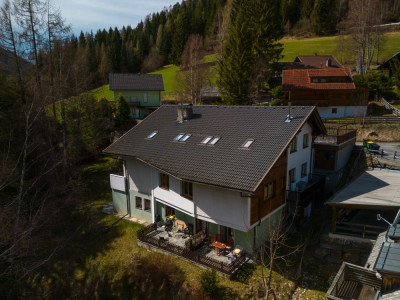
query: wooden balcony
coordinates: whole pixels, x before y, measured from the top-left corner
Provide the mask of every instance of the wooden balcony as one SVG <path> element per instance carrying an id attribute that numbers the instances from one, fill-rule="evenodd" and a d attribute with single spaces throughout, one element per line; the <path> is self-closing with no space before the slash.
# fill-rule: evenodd
<path id="1" fill-rule="evenodd" d="M 321 135 L 316 137 L 314 141 L 314 144 L 334 144 L 338 145 L 346 142 L 356 138 L 357 132 L 356 130 L 347 128 L 347 125 L 344 125 L 340 126 L 326 126 L 327 131 L 327 135 Z"/>
<path id="2" fill-rule="evenodd" d="M 321 198 L 320 196 L 323 192 L 324 187 L 325 183 L 325 176 L 319 176 L 313 175 L 312 179 L 307 185 L 304 190 L 300 191 L 294 191 L 286 190 L 286 197 L 287 201 L 291 201 L 297 203 L 297 205 L 304 208 L 311 202 L 316 201 Z"/>

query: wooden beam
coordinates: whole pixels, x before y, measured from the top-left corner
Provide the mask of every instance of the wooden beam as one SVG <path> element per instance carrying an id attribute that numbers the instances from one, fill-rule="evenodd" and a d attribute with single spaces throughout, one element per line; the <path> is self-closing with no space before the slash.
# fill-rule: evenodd
<path id="1" fill-rule="evenodd" d="M 336 232 L 336 208 L 334 205 L 332 208 L 333 212 L 332 210 L 332 228 L 331 230 L 334 235 Z"/>

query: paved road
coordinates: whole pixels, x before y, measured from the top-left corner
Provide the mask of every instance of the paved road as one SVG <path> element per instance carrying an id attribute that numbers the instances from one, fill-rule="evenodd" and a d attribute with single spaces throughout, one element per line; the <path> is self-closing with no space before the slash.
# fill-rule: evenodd
<path id="1" fill-rule="evenodd" d="M 383 158 L 390 160 L 394 160 L 394 153 L 397 152 L 396 154 L 396 158 L 395 160 L 400 162 L 400 143 L 392 143 L 380 142 L 376 144 L 378 144 L 380 145 L 379 154 L 381 154 L 381 150 L 383 149 Z M 355 143 L 358 145 L 362 145 L 362 143 L 360 142 Z"/>

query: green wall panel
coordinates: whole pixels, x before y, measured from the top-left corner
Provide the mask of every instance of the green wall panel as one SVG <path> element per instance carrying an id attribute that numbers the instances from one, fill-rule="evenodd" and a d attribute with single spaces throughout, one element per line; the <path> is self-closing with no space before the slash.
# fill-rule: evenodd
<path id="1" fill-rule="evenodd" d="M 152 212 L 150 211 L 145 211 L 144 208 L 144 199 L 149 199 L 151 202 L 152 197 L 149 195 L 143 194 L 136 191 L 135 191 L 130 190 L 130 198 L 131 206 L 130 204 L 131 210 L 131 216 L 138 219 L 148 222 L 152 223 Z M 137 209 L 136 206 L 136 197 L 140 197 L 142 200 L 142 209 Z"/>
<path id="2" fill-rule="evenodd" d="M 112 195 L 114 208 L 116 212 L 123 215 L 127 214 L 127 198 L 125 193 L 124 192 L 112 189 Z"/>

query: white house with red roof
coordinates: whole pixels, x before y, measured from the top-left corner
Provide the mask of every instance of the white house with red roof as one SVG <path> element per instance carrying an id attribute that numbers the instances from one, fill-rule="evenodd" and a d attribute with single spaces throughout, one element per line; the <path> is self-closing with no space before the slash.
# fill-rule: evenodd
<path id="1" fill-rule="evenodd" d="M 367 100 L 357 91 L 349 68 L 322 68 L 320 69 L 302 69 L 284 70 L 282 80 L 283 90 L 289 92 L 289 97 L 288 102 L 295 106 L 317 106 L 322 119 L 348 117 L 365 116 L 367 111 Z"/>

